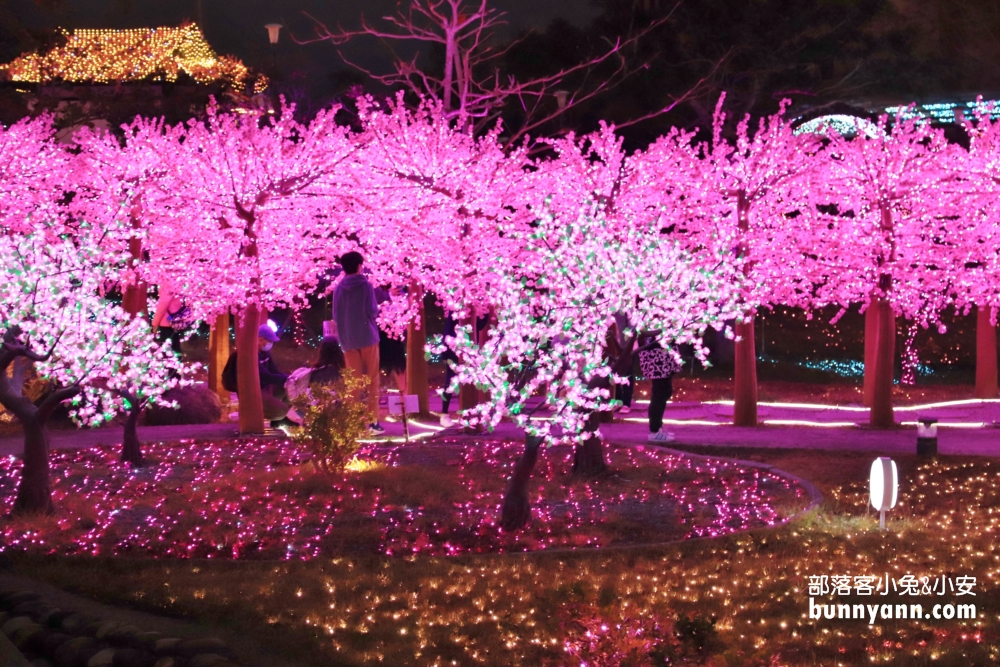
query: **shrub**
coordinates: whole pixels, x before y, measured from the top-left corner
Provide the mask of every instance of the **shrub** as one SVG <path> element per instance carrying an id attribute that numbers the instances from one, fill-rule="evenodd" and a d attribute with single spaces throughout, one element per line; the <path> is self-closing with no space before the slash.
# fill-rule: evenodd
<path id="1" fill-rule="evenodd" d="M 351 369 L 345 369 L 343 377 L 331 385 L 312 384 L 308 391 L 298 396 L 292 401 L 293 405 L 303 417 L 302 429 L 296 433 L 295 439 L 311 448 L 317 468 L 327 473 L 342 471 L 360 447 L 359 440 L 367 434 L 368 412 L 364 397 L 368 390 L 368 379 L 359 375 Z"/>
<path id="2" fill-rule="evenodd" d="M 145 409 L 145 424 L 158 426 L 165 425 L 206 424 L 219 422 L 221 415 L 221 403 L 218 396 L 204 384 L 198 384 L 185 387 L 177 387 L 165 392 L 163 398 L 168 401 L 176 401 L 179 407 L 173 408 L 151 405 Z"/>

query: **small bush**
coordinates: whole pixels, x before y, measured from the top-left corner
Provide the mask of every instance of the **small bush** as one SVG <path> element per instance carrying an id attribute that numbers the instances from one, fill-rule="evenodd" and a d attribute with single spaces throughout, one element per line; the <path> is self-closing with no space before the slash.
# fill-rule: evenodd
<path id="1" fill-rule="evenodd" d="M 153 426 L 196 424 L 207 424 L 219 422 L 221 415 L 221 403 L 219 397 L 204 384 L 198 384 L 186 387 L 177 387 L 168 391 L 163 395 L 165 400 L 177 402 L 178 408 L 171 408 L 159 406 L 148 406 L 145 411 L 145 424 Z"/>
<path id="2" fill-rule="evenodd" d="M 364 397 L 368 389 L 368 378 L 360 376 L 351 369 L 346 369 L 342 378 L 331 385 L 314 384 L 305 392 L 293 400 L 293 405 L 303 417 L 302 429 L 295 435 L 296 440 L 305 444 L 311 449 L 317 468 L 327 473 L 341 472 L 360 447 L 359 440 L 367 434 L 368 412 Z"/>

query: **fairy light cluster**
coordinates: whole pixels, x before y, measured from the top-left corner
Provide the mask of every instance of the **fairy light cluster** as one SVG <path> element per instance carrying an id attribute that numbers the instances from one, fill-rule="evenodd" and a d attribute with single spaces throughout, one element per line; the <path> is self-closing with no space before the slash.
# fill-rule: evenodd
<path id="1" fill-rule="evenodd" d="M 697 358 L 707 364 L 707 353 L 701 337 L 708 326 L 724 329 L 724 322 L 738 314 L 739 266 L 728 254 L 692 254 L 639 229 L 629 229 L 615 234 L 602 208 L 596 205 L 580 209 L 573 218 L 564 219 L 546 212 L 530 235 L 518 238 L 526 247 L 521 264 L 496 266 L 490 279 L 498 323 L 483 347 L 471 339 L 471 327 L 457 327 L 456 338 L 445 341 L 460 357 L 453 389 L 462 383 L 488 388 L 489 400 L 462 414 L 466 423 L 493 428 L 508 415 L 529 434 L 543 438 L 547 444 L 581 442 L 594 434 L 588 416 L 612 405 L 610 393 L 600 380 L 611 374 L 603 358 L 608 325 L 616 311 L 626 317 L 630 332 L 659 330 L 664 345 L 693 344 Z M 556 412 L 550 420 L 532 420 L 527 403 L 545 385 Z"/>
<path id="2" fill-rule="evenodd" d="M 153 341 L 148 324 L 143 320 L 129 318 L 121 308 L 100 297 L 102 287 L 116 275 L 121 258 L 102 249 L 99 241 L 124 231 L 112 229 L 101 231 L 82 225 L 75 239 L 59 238 L 60 226 L 49 223 L 37 223 L 30 234 L 0 236 L 0 308 L 3 314 L 0 329 L 3 333 L 16 326 L 21 331 L 17 339 L 31 352 L 45 357 L 33 363 L 41 378 L 52 381 L 59 387 L 77 387 L 80 393 L 71 400 L 71 414 L 78 423 L 93 426 L 100 425 L 125 408 L 122 392 L 134 393 L 144 402 L 157 403 L 165 391 L 177 385 L 186 368 L 170 351 Z"/>
<path id="3" fill-rule="evenodd" d="M 52 452 L 53 499 L 63 510 L 48 522 L 4 523 L 1 549 L 72 555 L 306 560 L 369 548 L 387 555 L 451 555 L 603 546 L 628 540 L 606 522 L 632 512 L 649 527 L 630 538 L 646 542 L 713 536 L 774 524 L 786 516 L 775 506 L 805 505 L 808 497 L 799 485 L 773 473 L 720 461 L 695 461 L 654 450 L 619 449 L 611 457 L 623 469 L 653 468 L 661 472 L 627 490 L 601 479 L 564 488 L 573 461 L 570 447 L 547 453 L 536 472 L 536 518 L 529 529 L 512 534 L 499 531 L 499 510 L 504 489 L 498 472 L 510 467 L 521 451 L 517 442 L 440 443 L 426 450 L 431 457 L 442 449 L 451 455 L 461 496 L 445 510 L 403 500 L 353 473 L 320 485 L 306 466 L 306 454 L 287 440 L 250 439 L 192 446 L 188 441 L 147 446 L 145 455 L 155 463 L 137 470 L 117 461 L 117 452 L 107 448 Z M 412 446 L 370 450 L 363 459 L 373 471 L 401 465 L 416 454 Z M 20 462 L 11 458 L 0 461 L 3 473 L 0 488 L 6 506 L 20 475 Z M 352 526 L 359 522 L 370 526 L 359 534 Z"/>
<path id="4" fill-rule="evenodd" d="M 864 362 L 859 360 L 809 360 L 796 362 L 800 367 L 830 372 L 842 377 L 856 378 L 864 376 Z M 913 379 L 916 375 L 929 376 L 933 374 L 933 369 L 926 365 L 917 363 L 916 352 L 909 359 L 909 364 L 904 366 L 904 377 L 903 384 L 913 384 Z M 906 381 L 905 371 L 909 371 L 909 381 Z"/>
<path id="5" fill-rule="evenodd" d="M 117 30 L 107 29 L 88 29 L 60 30 L 66 43 L 45 53 L 31 53 L 23 55 L 0 67 L 12 81 L 42 83 L 55 81 L 97 83 L 110 83 L 136 81 L 157 81 L 174 82 L 182 72 L 202 85 L 220 81 L 229 87 L 241 89 L 252 79 L 248 69 L 238 59 L 217 55 L 205 40 L 200 28 L 192 23 L 177 27 L 142 28 Z"/>
<path id="6" fill-rule="evenodd" d="M 340 557 L 293 564 L 247 563 L 236 569 L 227 564 L 171 562 L 113 573 L 118 590 L 133 591 L 140 602 L 187 614 L 235 608 L 266 623 L 312 632 L 314 645 L 329 660 L 362 664 L 483 665 L 591 664 L 612 667 L 627 664 L 627 653 L 656 644 L 673 656 L 673 663 L 693 662 L 783 666 L 889 664 L 995 664 L 1000 658 L 1000 642 L 994 630 L 998 610 L 993 599 L 1000 572 L 1000 553 L 994 539 L 1000 527 L 1000 468 L 992 461 L 903 465 L 896 531 L 877 531 L 878 518 L 869 508 L 864 470 L 859 482 L 830 490 L 836 510 L 823 509 L 809 522 L 712 541 L 690 543 L 658 549 L 535 557 L 487 556 L 459 559 Z M 839 573 L 902 576 L 968 575 L 977 577 L 979 618 L 972 622 L 835 623 L 811 621 L 806 613 L 810 575 Z M 711 619 L 716 619 L 705 654 L 697 654 L 685 636 L 683 619 Z M 78 584 L 100 590 L 101 580 Z M 888 603 L 907 601 L 889 596 Z"/>

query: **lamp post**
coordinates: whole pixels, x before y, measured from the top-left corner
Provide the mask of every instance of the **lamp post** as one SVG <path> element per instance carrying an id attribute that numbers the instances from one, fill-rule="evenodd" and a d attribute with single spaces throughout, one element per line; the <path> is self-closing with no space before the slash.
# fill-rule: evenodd
<path id="1" fill-rule="evenodd" d="M 269 23 L 264 26 L 268 33 L 268 37 L 272 56 L 272 65 L 271 78 L 272 82 L 271 91 L 271 109 L 270 113 L 276 113 L 278 100 L 274 91 L 273 83 L 277 77 L 277 47 L 281 29 L 284 25 L 276 23 Z"/>
<path id="2" fill-rule="evenodd" d="M 917 456 L 936 456 L 938 452 L 937 425 L 938 419 L 926 416 L 924 417 L 918 417 L 917 436 Z"/>
<path id="3" fill-rule="evenodd" d="M 283 26 L 282 24 L 270 23 L 264 26 L 268 33 L 269 41 L 271 45 L 272 61 L 272 66 L 273 72 L 276 72 L 276 50 L 279 39 L 280 30 Z"/>
<path id="4" fill-rule="evenodd" d="M 282 24 L 273 23 L 269 23 L 264 26 L 268 33 L 269 41 L 271 45 L 277 45 L 279 40 L 279 36 L 280 30 L 283 26 Z"/>

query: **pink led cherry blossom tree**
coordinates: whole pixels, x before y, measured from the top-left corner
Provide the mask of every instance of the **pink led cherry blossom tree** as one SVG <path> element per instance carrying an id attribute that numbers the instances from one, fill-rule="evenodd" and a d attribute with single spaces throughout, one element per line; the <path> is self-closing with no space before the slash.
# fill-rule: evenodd
<path id="1" fill-rule="evenodd" d="M 860 132 L 852 139 L 830 131 L 826 168 L 816 181 L 816 189 L 839 213 L 822 217 L 826 225 L 817 226 L 815 252 L 817 263 L 825 268 L 823 279 L 816 291 L 816 301 L 846 306 L 859 302 L 867 304 L 865 382 L 873 428 L 893 427 L 892 392 L 897 314 L 912 319 L 925 326 L 937 321 L 942 310 L 954 303 L 955 282 L 965 271 L 966 254 L 954 225 L 965 216 L 960 184 L 956 176 L 960 158 L 959 150 L 921 118 L 898 116 L 890 127 L 888 117 L 882 117 L 871 134 Z"/>
<path id="2" fill-rule="evenodd" d="M 541 444 L 576 444 L 578 458 L 602 460 L 598 412 L 613 408 L 610 383 L 623 381 L 624 367 L 613 368 L 604 346 L 614 313 L 623 313 L 629 323 L 629 335 L 656 330 L 665 345 L 691 343 L 704 364 L 706 351 L 699 342 L 705 328 L 735 316 L 741 280 L 739 261 L 727 252 L 696 259 L 654 228 L 623 227 L 611 224 L 598 206 L 584 206 L 570 219 L 544 215 L 531 231 L 514 233 L 526 250 L 515 263 L 497 263 L 491 283 L 498 324 L 487 343 L 480 346 L 471 339 L 471 326 L 457 327 L 455 339 L 444 343 L 461 353 L 454 384 L 473 384 L 489 393 L 487 401 L 463 413 L 464 424 L 491 428 L 508 416 L 528 434 L 525 452 L 515 468 L 504 503 L 502 523 L 507 530 L 522 527 L 530 515 L 527 484 Z M 548 387 L 548 401 L 557 407 L 553 420 L 533 421 L 528 401 L 543 385 Z"/>
<path id="3" fill-rule="evenodd" d="M 160 120 L 137 117 L 131 124 L 122 127 L 122 137 L 109 132 L 83 128 L 74 135 L 77 154 L 73 162 L 76 193 L 71 207 L 75 215 L 98 225 L 114 225 L 127 219 L 130 227 L 137 232 L 128 239 L 128 248 L 131 259 L 121 282 L 123 286 L 123 306 L 127 312 L 136 315 L 145 312 L 147 285 L 140 279 L 142 250 L 141 231 L 150 223 L 143 217 L 142 200 L 144 192 L 165 173 L 164 157 L 177 142 L 176 134 L 184 128 L 170 128 Z"/>
<path id="4" fill-rule="evenodd" d="M 1000 218 L 1000 210 L 997 205 L 1000 194 L 1000 123 L 992 117 L 996 109 L 981 107 L 976 112 L 975 122 L 965 122 L 965 128 L 970 138 L 969 150 L 964 161 L 967 166 L 968 197 L 964 208 L 968 213 L 961 246 L 968 252 L 965 275 L 959 280 L 958 303 L 968 309 L 977 308 L 975 397 L 980 398 L 994 398 L 998 396 L 996 337 L 997 312 L 1000 305 L 1000 228 L 997 223 Z"/>
<path id="5" fill-rule="evenodd" d="M 716 106 L 711 142 L 692 146 L 691 135 L 675 132 L 635 156 L 633 169 L 653 188 L 670 194 L 671 208 L 663 217 L 688 249 L 707 247 L 723 250 L 726 246 L 744 260 L 740 297 L 742 308 L 736 323 L 734 394 L 734 425 L 757 426 L 757 392 L 754 317 L 760 307 L 776 303 L 808 306 L 813 273 L 808 261 L 814 230 L 810 175 L 816 167 L 820 144 L 814 136 L 797 136 L 783 116 L 787 101 L 775 115 L 761 119 L 753 129 L 748 116 L 736 125 L 733 139 L 725 138 L 724 94 Z"/>
<path id="6" fill-rule="evenodd" d="M 55 131 L 50 117 L 45 116 L 35 119 L 26 118 L 6 128 L 0 127 L 0 178 L 5 191 L 0 199 L 0 229 L 24 232 L 32 229 L 33 221 L 64 219 L 65 208 L 58 203 L 63 200 L 70 185 L 66 178 L 71 158 L 69 153 L 55 141 Z"/>
<path id="7" fill-rule="evenodd" d="M 119 230 L 98 231 L 84 222 L 73 236 L 62 234 L 59 225 L 36 223 L 30 233 L 0 235 L 0 404 L 17 417 L 24 430 L 24 463 L 13 509 L 14 513 L 52 512 L 48 460 L 49 443 L 46 424 L 59 404 L 72 399 L 71 415 L 80 424 L 96 425 L 110 419 L 122 407 L 121 390 L 137 391 L 154 401 L 163 391 L 148 384 L 162 381 L 163 390 L 173 383 L 164 376 L 168 369 L 178 367 L 175 359 L 150 342 L 148 325 L 99 296 L 105 284 L 117 277 L 124 256 L 111 255 L 100 248 L 112 235 L 127 236 Z M 52 391 L 36 406 L 23 392 L 28 364 L 33 364 L 38 376 L 54 384 Z M 148 377 L 140 380 L 135 374 L 146 372 Z"/>
<path id="8" fill-rule="evenodd" d="M 278 118 L 261 119 L 256 116 L 226 113 L 210 107 L 205 122 L 190 121 L 164 158 L 166 172 L 144 196 L 144 211 L 155 220 L 148 234 L 150 261 L 146 269 L 155 282 L 173 284 L 177 293 L 204 319 L 233 310 L 239 314 L 236 343 L 240 402 L 240 431 L 259 434 L 264 428 L 257 364 L 257 333 L 259 313 L 280 306 L 299 307 L 340 250 L 339 219 L 357 190 L 359 166 L 354 158 L 358 145 L 349 130 L 334 123 L 337 107 L 320 113 L 307 127 L 294 121 L 292 108 L 285 107 Z"/>
<path id="9" fill-rule="evenodd" d="M 427 411 L 426 331 L 423 325 L 423 294 L 432 293 L 449 312 L 470 316 L 488 311 L 491 302 L 487 277 L 494 263 L 517 251 L 507 233 L 525 222 L 523 207 L 519 207 L 526 159 L 524 150 L 503 151 L 498 139 L 499 127 L 477 138 L 460 118 L 451 119 L 439 102 L 427 101 L 412 111 L 398 99 L 381 108 L 368 99 L 361 102 L 363 129 L 359 140 L 365 147 L 359 157 L 367 166 L 363 198 L 355 205 L 345 230 L 357 238 L 366 256 L 366 263 L 379 283 L 410 287 L 410 298 L 382 310 L 379 323 L 393 336 L 407 328 L 408 391 L 419 396 L 421 412 Z"/>
<path id="10" fill-rule="evenodd" d="M 168 158 L 177 158 L 174 150 L 184 133 L 184 126 L 167 126 L 161 120 L 138 118 L 121 128 L 121 135 L 84 128 L 73 136 L 78 150 L 75 160 L 77 191 L 71 206 L 76 214 L 96 224 L 112 224 L 126 217 L 134 233 L 128 240 L 128 248 L 131 259 L 121 280 L 123 287 L 123 308 L 132 315 L 146 314 L 148 285 L 140 276 L 144 275 L 142 238 L 156 221 L 143 209 L 143 195 L 149 191 L 155 191 L 156 184 L 167 175 Z M 210 388 L 227 401 L 229 393 L 221 387 L 221 373 L 229 354 L 229 312 L 217 315 L 211 323 L 208 371 Z M 172 283 L 159 285 L 161 300 L 172 288 Z"/>

